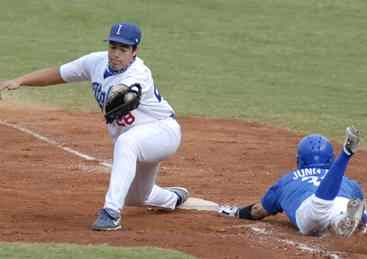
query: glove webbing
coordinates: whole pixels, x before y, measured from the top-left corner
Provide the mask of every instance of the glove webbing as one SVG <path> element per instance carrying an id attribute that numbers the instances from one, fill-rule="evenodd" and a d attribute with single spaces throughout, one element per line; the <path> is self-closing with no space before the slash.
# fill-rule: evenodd
<path id="1" fill-rule="evenodd" d="M 106 123 L 108 124 L 113 122 L 116 119 L 118 119 L 127 114 L 132 110 L 136 109 L 140 103 L 141 91 L 141 86 L 138 84 L 134 84 L 128 87 L 128 91 L 124 94 L 117 95 L 116 98 L 120 98 L 121 104 L 117 106 L 110 111 L 105 114 Z M 127 93 L 134 93 L 137 97 L 130 100 L 128 100 L 125 104 L 124 98 Z"/>

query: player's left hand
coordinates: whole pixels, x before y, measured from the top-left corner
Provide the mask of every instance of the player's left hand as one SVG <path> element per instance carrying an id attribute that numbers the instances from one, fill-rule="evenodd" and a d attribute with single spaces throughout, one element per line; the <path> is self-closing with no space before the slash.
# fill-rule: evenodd
<path id="1" fill-rule="evenodd" d="M 104 109 L 106 123 L 111 123 L 115 120 L 117 120 L 131 111 L 137 108 L 140 103 L 141 91 L 141 85 L 135 84 L 130 86 L 122 85 L 117 85 L 112 87 L 109 94 L 108 94 L 106 103 Z"/>

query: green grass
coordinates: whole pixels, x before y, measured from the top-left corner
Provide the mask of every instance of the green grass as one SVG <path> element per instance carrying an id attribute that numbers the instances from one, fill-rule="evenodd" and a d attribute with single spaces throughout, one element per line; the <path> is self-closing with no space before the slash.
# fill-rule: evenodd
<path id="1" fill-rule="evenodd" d="M 151 68 L 162 93 L 181 115 L 194 115 L 210 117 L 238 118 L 270 123 L 278 127 L 285 127 L 302 132 L 319 132 L 332 137 L 341 137 L 344 127 L 352 123 L 367 133 L 366 107 L 367 91 L 367 33 L 367 1 L 363 0 L 173 0 L 152 1 L 148 0 L 129 1 L 125 0 L 72 0 L 68 1 L 52 0 L 1 0 L 0 33 L 0 78 L 7 79 L 37 69 L 66 62 L 87 53 L 105 48 L 104 40 L 112 23 L 127 20 L 139 23 L 144 31 L 140 55 Z M 87 83 L 46 88 L 26 88 L 16 91 L 5 93 L 5 98 L 17 101 L 20 105 L 24 103 L 31 103 L 63 108 L 67 110 L 92 111 L 98 110 Z M 84 258 L 121 258 L 122 249 L 103 247 L 0 245 L 0 257 L 15 258 Z M 149 250 L 138 250 L 139 257 L 143 254 Z M 153 254 L 136 258 L 154 258 Z M 33 253 L 35 257 L 25 257 Z"/>
<path id="2" fill-rule="evenodd" d="M 366 113 L 364 109 L 367 95 L 365 72 L 367 68 L 367 36 L 364 32 L 367 25 L 367 2 L 363 0 L 224 0 L 211 1 L 207 0 L 114 1 L 80 0 L 69 1 L 43 0 L 36 1 L 2 0 L 0 6 L 3 11 L 0 21 L 1 38 L 0 59 L 0 78 L 9 78 L 25 72 L 51 65 L 58 65 L 91 51 L 105 49 L 105 44 L 102 40 L 107 34 L 111 23 L 127 20 L 139 23 L 143 29 L 143 41 L 140 55 L 152 69 L 162 93 L 181 115 L 196 115 L 214 117 L 233 117 L 272 123 L 277 126 L 290 128 L 299 131 L 316 131 L 333 136 L 341 136 L 346 125 L 354 124 L 367 131 Z M 9 97 L 20 102 L 30 102 L 61 107 L 70 110 L 98 110 L 87 83 L 46 89 L 28 89 L 11 93 Z"/>
<path id="3" fill-rule="evenodd" d="M 0 247 L 0 258 L 15 259 L 63 259 L 67 258 L 72 259 L 118 259 L 122 258 L 137 259 L 155 258 L 166 259 L 193 259 L 196 257 L 189 256 L 182 253 L 164 249 L 150 248 L 120 248 L 103 245 L 94 246 L 88 245 L 89 246 L 55 244 L 51 245 L 37 244 L 13 244 L 3 243 Z"/>

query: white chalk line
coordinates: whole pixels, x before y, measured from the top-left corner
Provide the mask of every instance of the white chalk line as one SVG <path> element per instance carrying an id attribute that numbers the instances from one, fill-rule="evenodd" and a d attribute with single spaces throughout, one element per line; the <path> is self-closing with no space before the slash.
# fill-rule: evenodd
<path id="1" fill-rule="evenodd" d="M 332 252 L 322 248 L 314 245 L 312 246 L 308 245 L 304 243 L 285 239 L 276 238 L 275 240 L 281 243 L 282 243 L 293 246 L 293 247 L 304 252 L 314 254 L 318 254 L 323 256 L 327 256 L 329 258 L 337 259 L 341 259 L 341 257 L 336 253 L 342 254 L 342 252 L 336 251 Z M 245 226 L 251 229 L 250 230 L 258 234 L 263 235 L 271 236 L 273 231 L 269 230 L 268 230 L 264 227 L 260 227 L 256 224 L 252 224 L 254 225 Z M 274 237 L 270 237 L 273 239 L 274 241 Z"/>
<path id="2" fill-rule="evenodd" d="M 42 135 L 36 132 L 16 124 L 10 123 L 0 119 L 0 124 L 5 126 L 10 127 L 22 132 L 30 135 L 42 141 L 55 146 L 67 152 L 77 156 L 88 161 L 95 161 L 99 163 L 99 164 L 108 168 L 112 168 L 112 165 L 109 163 L 101 160 L 89 155 L 83 153 L 69 147 L 67 147 L 60 143 L 56 141 Z M 295 247 L 295 248 L 305 252 L 322 254 L 336 259 L 341 259 L 338 255 L 318 247 L 312 247 L 300 242 L 297 242 L 285 239 L 277 239 L 279 242 L 287 244 Z M 258 227 L 255 225 L 250 225 L 249 227 L 252 231 L 262 235 L 269 235 L 272 233 L 264 228 Z"/>
<path id="3" fill-rule="evenodd" d="M 0 120 L 0 124 L 9 127 L 13 128 L 22 132 L 30 135 L 38 139 L 51 145 L 53 145 L 67 152 L 77 156 L 88 161 L 94 161 L 98 162 L 98 164 L 112 169 L 112 165 L 95 157 L 82 153 L 76 150 L 69 147 L 64 146 L 63 144 L 59 143 L 56 141 L 41 135 L 39 133 L 18 125 L 6 122 L 7 121 Z"/>

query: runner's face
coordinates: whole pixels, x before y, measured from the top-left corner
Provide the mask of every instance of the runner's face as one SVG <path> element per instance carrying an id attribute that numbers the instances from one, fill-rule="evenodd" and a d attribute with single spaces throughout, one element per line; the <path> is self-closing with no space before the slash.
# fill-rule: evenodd
<path id="1" fill-rule="evenodd" d="M 109 44 L 108 50 L 108 54 L 109 64 L 112 68 L 113 70 L 117 70 L 126 69 L 133 60 L 137 53 L 137 49 L 133 49 L 133 47 L 117 43 L 111 42 Z"/>

